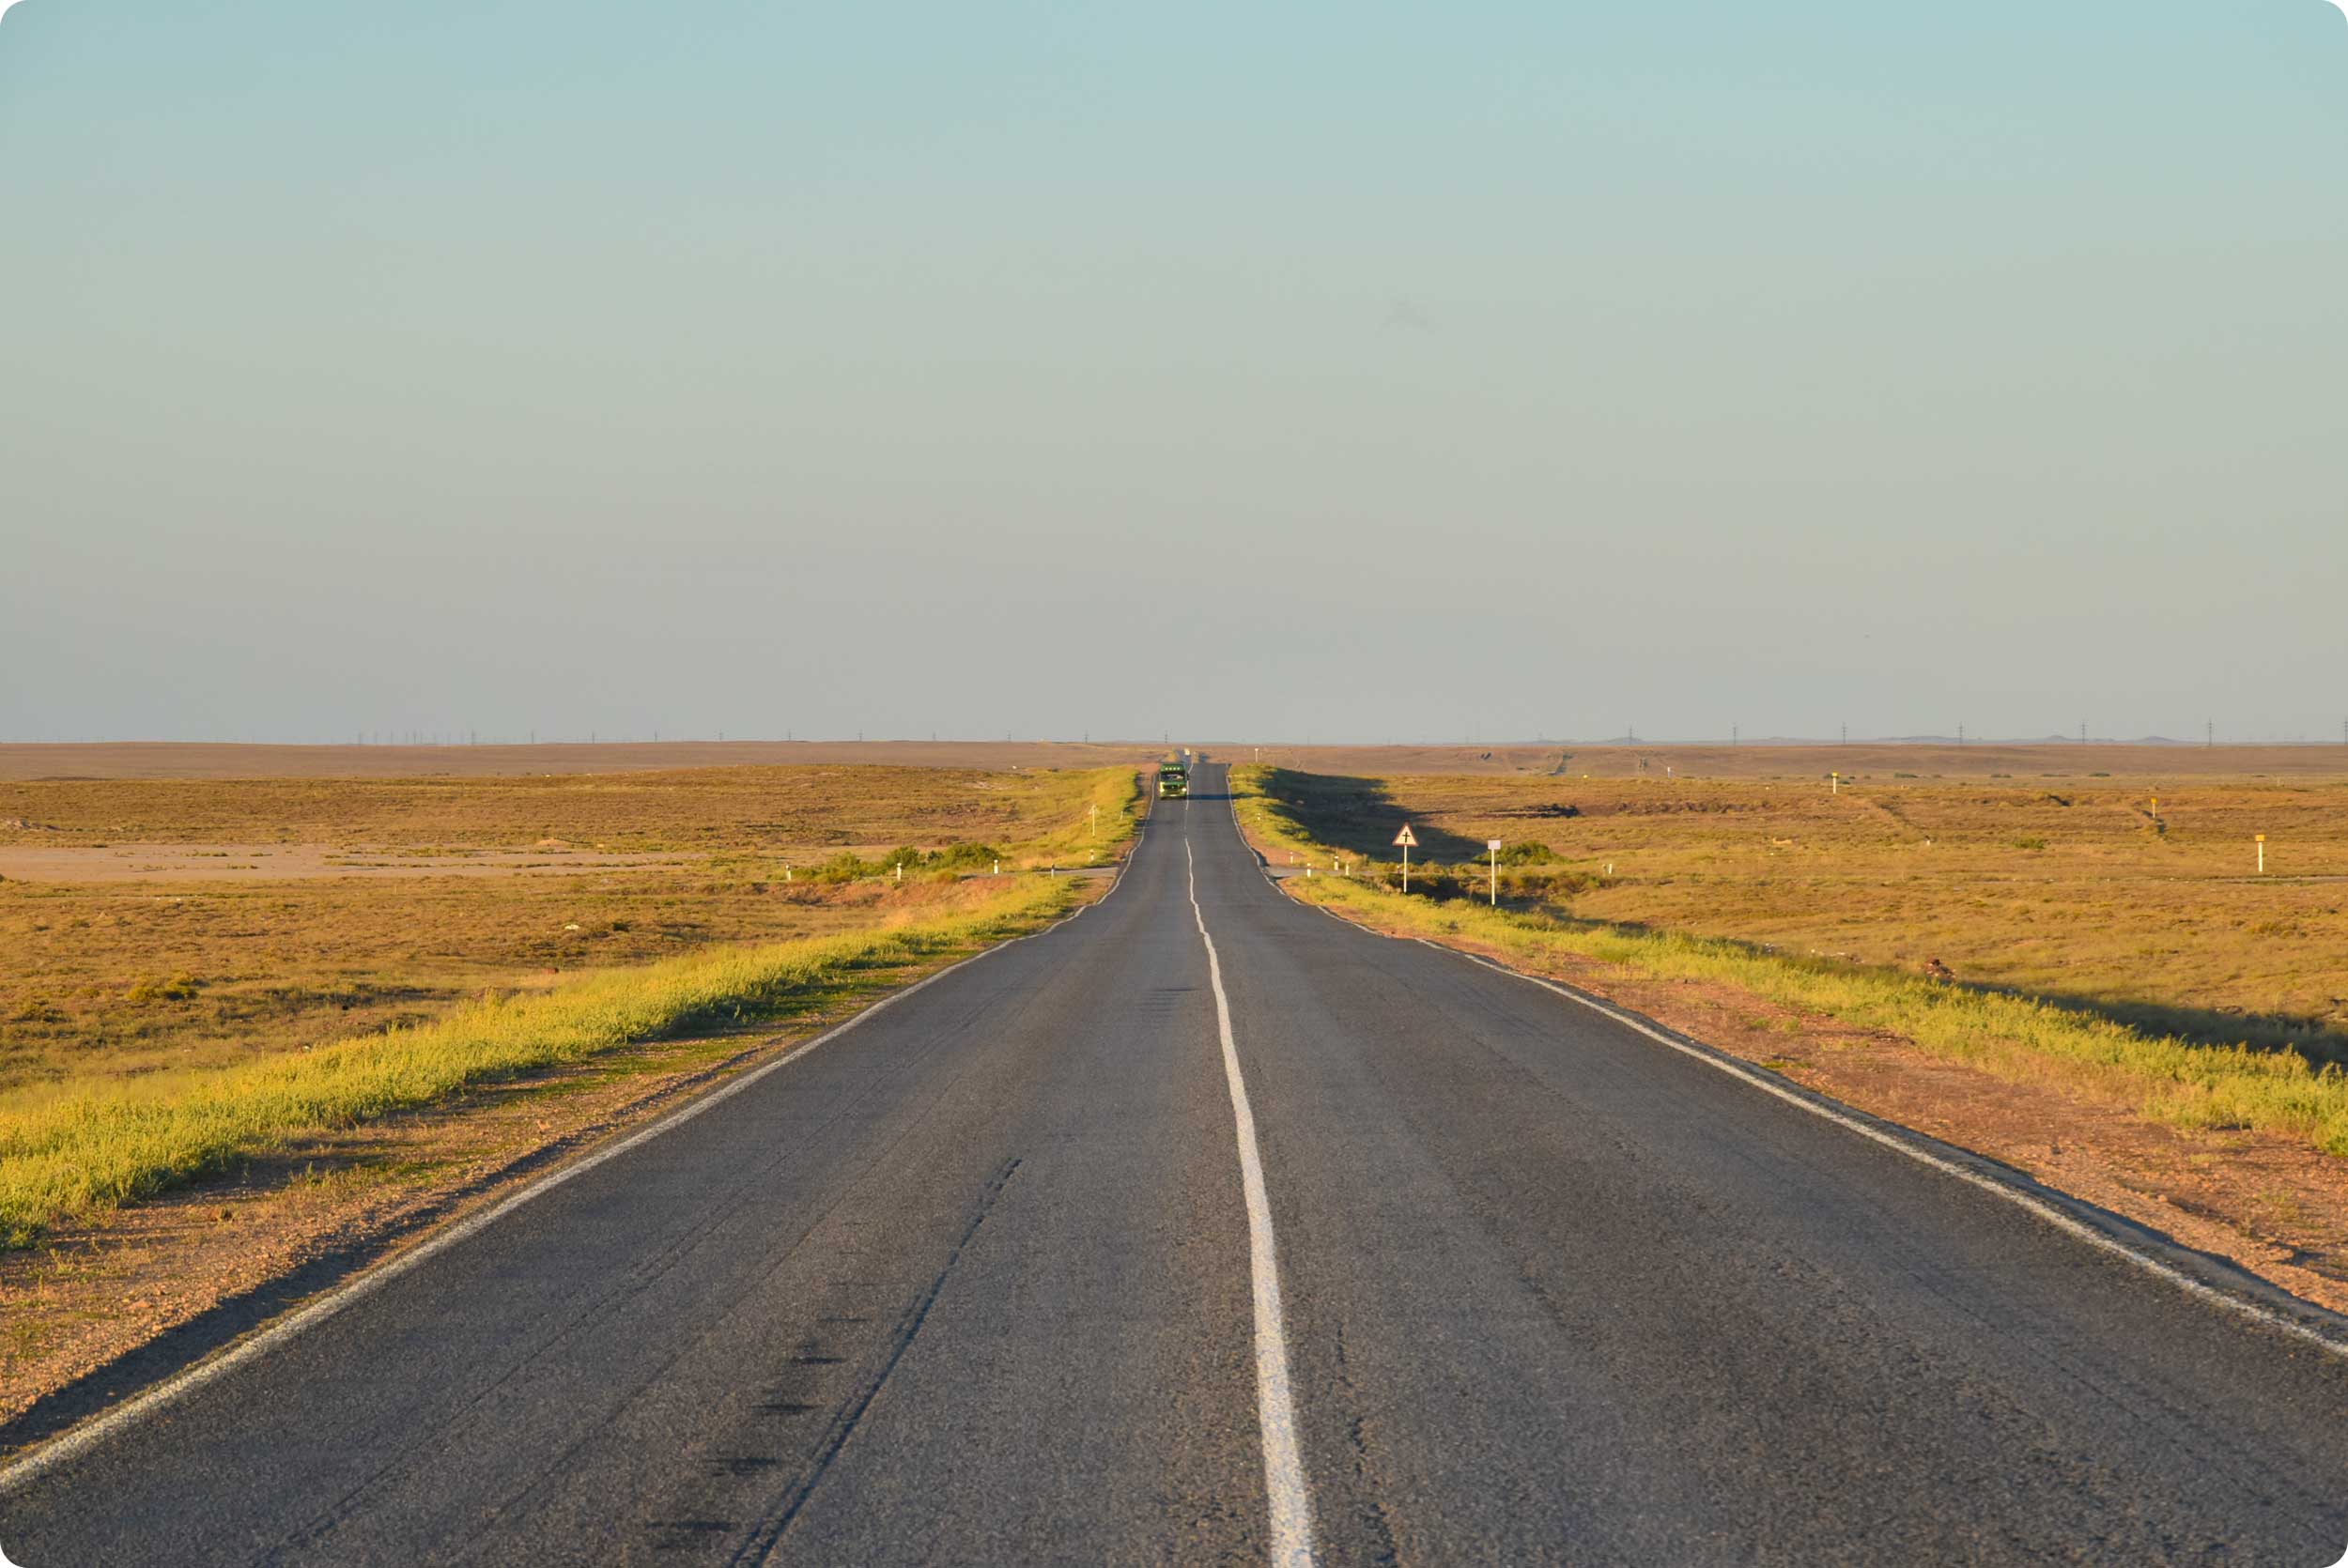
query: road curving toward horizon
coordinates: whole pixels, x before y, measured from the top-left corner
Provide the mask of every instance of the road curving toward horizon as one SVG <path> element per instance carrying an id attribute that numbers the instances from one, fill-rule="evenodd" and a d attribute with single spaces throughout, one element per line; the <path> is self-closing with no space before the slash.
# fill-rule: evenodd
<path id="1" fill-rule="evenodd" d="M 1238 838 L 1216 766 L 1162 805 L 1115 891 L 1076 919 L 970 961 L 531 1200 L 163 1403 L 0 1472 L 0 1550 L 30 1568 L 107 1563 L 1017 1562 L 2332 1562 L 2348 1544 L 2348 1359 L 2315 1340 L 2225 1309 L 2004 1199 L 1575 1003 L 1453 953 L 1367 933 L 1284 898 Z"/>

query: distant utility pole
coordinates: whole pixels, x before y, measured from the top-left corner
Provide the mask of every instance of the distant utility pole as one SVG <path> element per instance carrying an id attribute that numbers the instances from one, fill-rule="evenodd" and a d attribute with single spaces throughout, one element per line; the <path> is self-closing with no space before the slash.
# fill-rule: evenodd
<path id="1" fill-rule="evenodd" d="M 2088 724 L 2083 720 L 2079 727 L 2079 739 L 2082 746 L 2088 745 Z"/>
<path id="2" fill-rule="evenodd" d="M 2214 749 L 2214 720 L 2205 723 L 2205 747 Z"/>
<path id="3" fill-rule="evenodd" d="M 1846 746 L 1848 740 L 1847 723 L 1840 727 L 1841 743 Z"/>
<path id="4" fill-rule="evenodd" d="M 1962 747 L 1966 743 L 1966 732 L 1965 726 L 1961 724 L 1957 727 L 1957 744 Z"/>
<path id="5" fill-rule="evenodd" d="M 1738 726 L 1732 724 L 1732 747 L 1739 746 L 1739 730 Z M 2348 725 L 2343 725 L 2343 734 L 2348 736 Z"/>

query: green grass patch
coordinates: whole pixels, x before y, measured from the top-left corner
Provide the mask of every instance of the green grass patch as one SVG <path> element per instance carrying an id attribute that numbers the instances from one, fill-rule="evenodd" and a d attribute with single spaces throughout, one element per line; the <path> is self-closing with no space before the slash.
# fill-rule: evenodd
<path id="1" fill-rule="evenodd" d="M 1949 985 L 1892 970 L 1765 951 L 1746 943 L 1579 920 L 1552 913 L 1489 909 L 1468 900 L 1441 901 L 1418 895 L 1406 896 L 1370 878 L 1292 880 L 1287 886 L 1301 899 L 1339 909 L 1382 930 L 1476 943 L 1530 970 L 1563 956 L 1594 960 L 1647 978 L 1724 983 L 1789 1009 L 1902 1037 L 1938 1056 L 1966 1063 L 2008 1082 L 2074 1086 L 2128 1100 L 2151 1120 L 2192 1130 L 2250 1129 L 2302 1138 L 2325 1153 L 2348 1156 L 2348 1074 L 2334 1065 L 2317 1066 L 2295 1051 L 2203 1043 L 2154 1034 L 2025 997 Z M 1234 768 L 1231 784 L 1242 819 L 1263 840 L 1311 857 L 1329 853 L 1305 835 L 1282 801 L 1265 792 L 1266 769 Z"/>
<path id="2" fill-rule="evenodd" d="M 230 1068 L 153 1075 L 61 1090 L 20 1092 L 0 1102 L 0 1246 L 24 1248 L 60 1222 L 80 1221 L 311 1135 L 434 1104 L 473 1086 L 618 1052 L 629 1045 L 783 1019 L 902 976 L 905 970 L 1035 929 L 1072 906 L 1079 889 L 1066 882 L 1021 878 L 977 908 L 877 930 L 751 946 L 716 948 L 632 969 L 591 975 L 541 995 L 471 1002 L 428 1022 Z"/>

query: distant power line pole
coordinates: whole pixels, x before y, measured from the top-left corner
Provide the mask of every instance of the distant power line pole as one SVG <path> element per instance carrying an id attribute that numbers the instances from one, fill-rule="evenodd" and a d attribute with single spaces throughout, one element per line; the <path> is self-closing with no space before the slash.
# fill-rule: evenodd
<path id="1" fill-rule="evenodd" d="M 2088 744 L 2088 724 L 2083 720 L 2079 727 L 2079 739 L 2082 746 Z"/>
<path id="2" fill-rule="evenodd" d="M 2214 720 L 2205 722 L 2205 747 L 2214 749 Z"/>
<path id="3" fill-rule="evenodd" d="M 1739 745 L 1739 730 L 1738 726 L 1732 724 L 1732 747 Z M 2343 737 L 2348 739 L 2348 723 L 2343 723 Z"/>
<path id="4" fill-rule="evenodd" d="M 1840 744 L 1846 746 L 1848 739 L 1847 724 L 1844 723 L 1840 728 Z"/>
<path id="5" fill-rule="evenodd" d="M 1965 726 L 1961 724 L 1957 727 L 1957 744 L 1962 747 L 1966 743 L 1966 732 Z"/>

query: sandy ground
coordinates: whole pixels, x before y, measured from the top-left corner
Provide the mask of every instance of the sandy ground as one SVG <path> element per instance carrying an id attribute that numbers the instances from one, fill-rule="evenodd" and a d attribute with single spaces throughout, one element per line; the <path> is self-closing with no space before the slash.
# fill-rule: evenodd
<path id="1" fill-rule="evenodd" d="M 60 847 L 0 845 L 0 880 L 85 884 L 162 880 L 175 883 L 447 876 L 490 877 L 521 874 L 575 874 L 653 865 L 682 865 L 690 857 L 661 853 L 576 853 L 568 851 L 483 852 L 456 854 L 420 854 L 404 852 L 375 853 L 319 845 L 194 844 Z"/>

